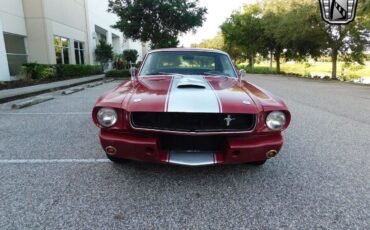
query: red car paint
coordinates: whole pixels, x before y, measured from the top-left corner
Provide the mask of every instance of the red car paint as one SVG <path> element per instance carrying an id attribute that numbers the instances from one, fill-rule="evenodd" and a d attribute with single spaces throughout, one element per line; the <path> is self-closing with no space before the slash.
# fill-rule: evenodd
<path id="1" fill-rule="evenodd" d="M 100 138 L 103 149 L 111 145 L 118 150 L 114 157 L 118 158 L 161 163 L 169 163 L 170 150 L 162 149 L 157 138 L 162 133 L 169 133 L 165 131 L 143 130 L 132 127 L 130 120 L 130 112 L 165 112 L 167 108 L 169 93 L 173 76 L 168 75 L 161 76 L 139 77 L 123 82 L 107 93 L 99 98 L 93 110 L 92 115 L 95 124 L 101 128 Z M 193 132 L 185 133 L 171 133 L 167 135 L 174 135 L 179 138 L 186 136 L 222 136 L 226 142 L 226 149 L 214 151 L 214 164 L 227 164 L 253 162 L 263 161 L 267 159 L 266 153 L 271 150 L 280 151 L 283 144 L 283 138 L 281 132 L 289 126 L 291 117 L 288 108 L 280 98 L 244 80 L 217 76 L 204 76 L 211 86 L 219 101 L 220 112 L 224 114 L 253 114 L 257 115 L 257 122 L 253 131 L 246 133 L 197 133 Z M 112 128 L 104 128 L 98 122 L 96 116 L 99 108 L 114 108 L 118 114 L 118 121 Z M 283 111 L 287 117 L 285 127 L 280 131 L 272 131 L 265 124 L 266 116 L 272 111 Z M 152 52 L 166 52 L 187 50 L 196 51 L 219 52 L 210 50 L 196 49 L 167 49 Z M 249 103 L 241 104 L 244 100 Z"/>

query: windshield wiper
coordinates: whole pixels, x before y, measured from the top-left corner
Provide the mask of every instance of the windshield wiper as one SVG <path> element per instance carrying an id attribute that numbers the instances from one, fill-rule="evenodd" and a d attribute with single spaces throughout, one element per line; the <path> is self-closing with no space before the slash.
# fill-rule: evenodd
<path id="1" fill-rule="evenodd" d="M 219 76 L 222 75 L 220 76 L 230 77 L 230 75 L 228 74 L 217 71 L 210 71 L 208 72 L 204 72 L 203 75 L 215 76 Z"/>
<path id="2" fill-rule="evenodd" d="M 153 73 L 145 74 L 146 75 L 173 75 L 173 73 L 161 72 L 151 72 Z"/>

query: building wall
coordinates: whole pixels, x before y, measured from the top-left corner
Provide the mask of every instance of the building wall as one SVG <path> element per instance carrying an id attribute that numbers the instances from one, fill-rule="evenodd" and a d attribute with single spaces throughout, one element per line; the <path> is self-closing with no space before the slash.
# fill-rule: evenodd
<path id="1" fill-rule="evenodd" d="M 23 9 L 22 0 L 1 0 L 0 9 L 0 18 L 2 21 L 3 27 L 3 31 L 9 33 L 26 36 L 26 27 L 24 19 L 24 14 Z"/>
<path id="2" fill-rule="evenodd" d="M 87 35 L 85 11 L 85 5 L 84 0 L 66 0 L 62 1 L 58 0 L 23 0 L 26 19 L 29 51 L 29 61 L 43 63 L 52 64 L 56 64 L 56 57 L 54 45 L 54 36 L 61 36 L 69 39 L 69 58 L 70 64 L 76 64 L 75 60 L 73 42 L 78 41 L 84 42 L 87 48 Z M 88 55 L 86 51 L 85 56 Z"/>
<path id="3" fill-rule="evenodd" d="M 6 33 L 23 36 L 26 36 L 26 28 L 23 11 L 22 0 L 1 0 L 0 9 L 0 81 L 7 81 L 11 80 L 8 64 L 6 51 L 3 34 Z"/>
<path id="4" fill-rule="evenodd" d="M 69 39 L 69 64 L 76 64 L 74 48 L 74 41 L 83 42 L 85 51 L 85 64 L 96 64 L 94 52 L 100 38 L 105 38 L 108 43 L 112 44 L 115 53 L 121 54 L 124 49 L 134 49 L 138 50 L 141 60 L 145 52 L 141 43 L 128 40 L 126 45 L 122 32 L 111 27 L 117 20 L 117 16 L 107 12 L 108 6 L 108 0 L 0 0 L 0 81 L 6 81 L 11 80 L 8 64 L 11 63 L 9 58 L 6 53 L 6 47 L 9 47 L 9 42 L 4 44 L 4 34 L 17 36 L 19 43 L 19 36 L 24 37 L 26 59 L 23 57 L 22 61 L 35 62 L 45 64 L 56 64 L 56 54 L 54 42 L 54 36 L 58 36 Z M 13 40 L 8 38 L 5 41 Z"/>
<path id="5" fill-rule="evenodd" d="M 9 69 L 8 64 L 7 58 L 5 45 L 4 40 L 2 23 L 2 19 L 0 17 L 0 81 L 9 81 L 10 79 Z"/>
<path id="6" fill-rule="evenodd" d="M 34 62 L 47 64 L 50 63 L 51 56 L 49 55 L 50 49 L 48 42 L 47 35 L 48 31 L 47 30 L 45 21 L 43 1 L 41 0 L 23 0 L 23 8 L 25 17 L 25 21 L 27 30 L 27 34 L 28 54 L 29 62 Z"/>
<path id="7" fill-rule="evenodd" d="M 74 41 L 79 41 L 84 43 L 86 48 L 88 47 L 87 40 L 87 24 L 85 12 L 85 0 L 44 0 L 44 5 L 46 21 L 47 27 L 49 31 L 48 42 L 50 47 L 54 46 L 54 35 L 65 37 L 70 40 L 69 45 L 70 50 L 69 54 L 70 64 L 76 64 L 74 49 Z M 49 50 L 50 54 L 55 57 L 49 63 L 56 63 L 55 54 L 55 49 Z M 85 64 L 89 64 L 88 60 Z M 85 58 L 87 54 L 85 51 Z"/>
<path id="8" fill-rule="evenodd" d="M 146 48 L 143 49 L 141 41 L 134 41 L 130 39 L 125 39 L 121 31 L 111 27 L 118 21 L 117 15 L 107 12 L 108 6 L 108 1 L 96 0 L 86 0 L 87 4 L 88 18 L 89 28 L 92 29 L 88 32 L 89 36 L 89 41 L 91 45 L 90 56 L 92 64 L 95 58 L 94 56 L 94 52 L 96 45 L 99 41 L 99 34 L 96 34 L 96 31 L 94 31 L 95 25 L 104 30 L 100 32 L 106 33 L 107 38 L 107 42 L 113 45 L 114 52 L 120 54 L 122 53 L 124 49 L 136 49 L 139 54 L 139 60 L 141 60 L 146 53 Z"/>
<path id="9" fill-rule="evenodd" d="M 99 37 L 100 39 L 101 34 L 105 34 L 106 39 L 109 44 L 112 44 L 115 53 L 122 53 L 123 49 L 123 34 L 118 30 L 114 29 L 111 27 L 118 19 L 116 15 L 107 12 L 108 6 L 108 1 L 96 0 L 86 0 L 86 6 L 88 29 L 88 40 L 91 47 L 89 51 L 90 62 L 93 63 L 95 62 L 95 57 L 94 53 L 96 46 L 99 42 Z"/>

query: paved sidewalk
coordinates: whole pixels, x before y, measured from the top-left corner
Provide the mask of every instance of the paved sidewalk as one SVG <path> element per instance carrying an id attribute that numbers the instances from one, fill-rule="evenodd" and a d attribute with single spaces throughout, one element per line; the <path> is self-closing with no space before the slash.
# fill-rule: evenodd
<path id="1" fill-rule="evenodd" d="M 57 90 L 74 86 L 87 83 L 90 82 L 100 80 L 104 78 L 104 75 L 95 75 L 97 76 L 92 76 L 81 78 L 62 81 L 31 86 L 19 88 L 4 90 L 0 90 L 0 103 L 2 103 L 14 100 L 47 92 Z"/>

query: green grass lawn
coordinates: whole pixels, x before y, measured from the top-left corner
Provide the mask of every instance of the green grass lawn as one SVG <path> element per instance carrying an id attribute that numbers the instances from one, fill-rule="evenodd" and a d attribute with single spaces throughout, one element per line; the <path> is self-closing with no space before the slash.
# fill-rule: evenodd
<path id="1" fill-rule="evenodd" d="M 330 76 L 332 67 L 330 62 L 316 62 L 311 64 L 307 63 L 291 62 L 286 63 L 281 63 L 281 71 L 285 73 L 296 74 L 303 76 L 307 76 L 312 73 L 321 74 L 326 74 Z M 345 76 L 345 78 L 349 78 L 354 79 L 362 77 L 370 77 L 370 62 L 367 62 L 366 65 L 351 64 L 350 66 L 345 66 L 343 62 L 339 62 L 338 65 L 337 72 L 338 76 Z M 259 71 L 263 72 L 269 71 L 269 62 L 262 62 L 255 65 L 257 74 Z M 273 72 L 277 70 L 274 69 Z M 275 62 L 274 65 L 275 68 Z M 257 70 L 260 69 L 260 71 Z"/>

